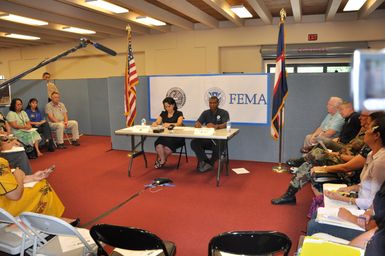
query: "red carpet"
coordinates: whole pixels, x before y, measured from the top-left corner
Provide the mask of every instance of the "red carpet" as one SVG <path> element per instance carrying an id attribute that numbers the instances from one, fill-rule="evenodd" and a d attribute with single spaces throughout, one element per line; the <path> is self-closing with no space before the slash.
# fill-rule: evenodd
<path id="1" fill-rule="evenodd" d="M 222 174 L 220 187 L 216 187 L 216 172 L 213 171 L 201 174 L 194 170 L 196 166 L 196 159 L 190 156 L 187 164 L 183 158 L 179 170 L 175 170 L 177 159 L 176 155 L 169 159 L 165 169 L 159 170 L 153 168 L 155 154 L 148 154 L 149 169 L 144 167 L 144 161 L 141 156 L 135 159 L 131 178 L 127 177 L 128 161 L 127 152 L 114 150 L 107 152 L 110 148 L 110 138 L 98 136 L 81 136 L 81 147 L 67 145 L 67 149 L 45 154 L 38 159 L 31 161 L 34 171 L 56 164 L 56 170 L 48 179 L 66 206 L 65 217 L 80 217 L 83 225 L 141 190 L 156 177 L 167 177 L 173 180 L 176 186 L 152 190 L 147 190 L 110 215 L 100 220 L 99 223 L 106 223 L 143 228 L 155 233 L 163 239 L 175 242 L 177 246 L 177 255 L 183 256 L 188 255 L 207 255 L 207 248 L 210 238 L 222 232 L 234 230 L 276 230 L 287 234 L 291 239 L 295 249 L 299 237 L 306 228 L 307 220 L 306 216 L 311 200 L 311 188 L 307 187 L 297 194 L 297 206 L 272 206 L 269 200 L 282 194 L 286 190 L 291 174 L 278 174 L 271 171 L 272 164 L 246 161 L 230 161 L 230 167 L 234 168 L 243 167 L 249 170 L 250 174 L 238 175 L 231 171 L 229 177 Z"/>

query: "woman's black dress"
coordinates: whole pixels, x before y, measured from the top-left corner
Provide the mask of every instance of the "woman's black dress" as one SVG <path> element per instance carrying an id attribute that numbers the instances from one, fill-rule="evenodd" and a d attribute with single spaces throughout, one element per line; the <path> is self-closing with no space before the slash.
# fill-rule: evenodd
<path id="1" fill-rule="evenodd" d="M 172 152 L 175 152 L 177 148 L 183 146 L 184 142 L 184 138 L 177 138 L 163 137 L 159 137 L 155 142 L 155 147 L 159 144 L 166 146 L 172 150 Z M 184 115 L 181 111 L 175 111 L 172 117 L 168 117 L 168 115 L 167 111 L 162 111 L 160 115 L 161 118 L 163 123 L 177 123 L 179 117 Z"/>

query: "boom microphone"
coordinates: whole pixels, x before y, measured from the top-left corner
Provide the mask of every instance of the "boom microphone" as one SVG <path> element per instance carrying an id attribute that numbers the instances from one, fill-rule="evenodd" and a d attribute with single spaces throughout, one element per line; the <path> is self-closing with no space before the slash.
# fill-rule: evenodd
<path id="1" fill-rule="evenodd" d="M 97 43 L 85 38 L 81 38 L 81 42 L 84 42 L 88 44 L 91 44 L 96 48 L 110 55 L 115 56 L 118 54 L 113 50 L 101 44 Z"/>

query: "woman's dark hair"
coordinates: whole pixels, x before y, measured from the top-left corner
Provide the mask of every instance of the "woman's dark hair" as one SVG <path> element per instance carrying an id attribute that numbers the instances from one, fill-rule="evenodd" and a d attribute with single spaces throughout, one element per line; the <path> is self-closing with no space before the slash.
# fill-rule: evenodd
<path id="1" fill-rule="evenodd" d="M 383 147 L 384 145 L 385 147 L 385 117 L 383 116 L 376 118 L 372 121 L 372 126 L 373 132 L 378 132 L 380 135 Z"/>
<path id="2" fill-rule="evenodd" d="M 174 105 L 174 111 L 177 111 L 177 105 L 175 100 L 171 97 L 167 97 L 163 100 L 162 104 L 163 102 L 163 105 L 166 103 L 170 105 Z"/>
<path id="3" fill-rule="evenodd" d="M 24 102 L 19 98 L 14 98 L 13 100 L 12 98 L 11 104 L 9 108 L 10 111 L 12 111 L 16 112 L 16 102 L 19 101 L 22 103 Z"/>
<path id="4" fill-rule="evenodd" d="M 379 229 L 384 229 L 385 227 L 385 204 L 383 203 L 385 199 L 385 183 L 384 181 L 380 189 L 377 193 L 374 200 L 375 204 L 373 205 L 375 213 L 374 219 Z"/>
<path id="5" fill-rule="evenodd" d="M 35 98 L 31 98 L 28 102 L 28 106 L 27 104 L 26 109 L 31 109 L 31 108 L 30 104 L 35 101 L 37 104 L 38 102 L 39 101 Z M 38 107 L 36 107 L 36 111 L 39 111 Z"/>
<path id="6" fill-rule="evenodd" d="M 372 121 L 373 120 L 374 120 L 378 118 L 385 117 L 385 112 L 383 111 L 376 111 L 378 112 L 374 112 L 369 115 Z"/>

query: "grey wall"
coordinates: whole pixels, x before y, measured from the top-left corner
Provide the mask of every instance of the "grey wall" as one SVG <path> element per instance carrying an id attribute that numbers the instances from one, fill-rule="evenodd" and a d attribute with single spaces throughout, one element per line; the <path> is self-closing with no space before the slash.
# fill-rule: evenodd
<path id="1" fill-rule="evenodd" d="M 61 92 L 62 98 L 69 112 L 69 117 L 78 120 L 81 132 L 92 135 L 111 135 L 112 149 L 128 150 L 131 144 L 129 137 L 114 135 L 114 131 L 125 127 L 124 108 L 123 102 L 124 82 L 124 77 L 113 77 L 106 79 L 91 79 L 59 80 L 55 82 Z M 319 125 L 326 113 L 326 103 L 329 97 L 335 95 L 349 101 L 349 74 L 339 73 L 329 74 L 289 74 L 288 79 L 289 93 L 286 104 L 285 124 L 283 146 L 283 160 L 300 156 L 299 149 L 302 145 L 304 136 L 314 130 Z M 233 126 L 240 129 L 240 133 L 230 141 L 230 154 L 232 159 L 274 162 L 278 161 L 278 142 L 274 142 L 270 135 L 270 126 Z M 42 108 L 47 101 L 45 82 L 33 80 L 22 80 L 12 85 L 12 96 L 22 98 L 25 103 L 32 97 L 37 97 Z M 149 107 L 148 96 L 148 77 L 140 77 L 137 89 L 137 115 L 135 123 L 139 123 L 143 117 L 149 122 L 148 111 Z M 153 142 L 155 138 L 146 139 L 145 151 L 154 152 Z M 274 79 L 272 74 L 269 85 L 272 89 Z M 8 112 L 8 108 L 1 108 L 4 113 Z M 192 151 L 188 149 L 190 156 Z"/>

